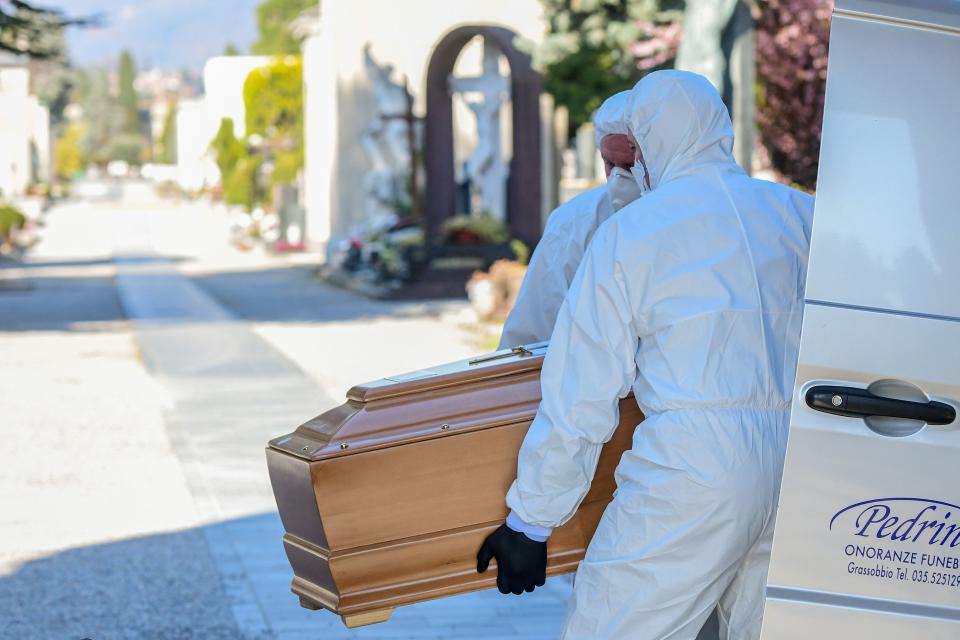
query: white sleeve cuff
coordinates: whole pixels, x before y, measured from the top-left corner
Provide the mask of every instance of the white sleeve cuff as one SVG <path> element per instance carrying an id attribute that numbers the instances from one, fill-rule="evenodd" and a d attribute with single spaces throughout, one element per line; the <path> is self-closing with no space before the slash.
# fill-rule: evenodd
<path id="1" fill-rule="evenodd" d="M 539 542 L 546 542 L 552 532 L 552 528 L 533 525 L 526 523 L 517 515 L 515 511 L 511 510 L 506 520 L 506 524 L 511 530 L 522 533 L 532 540 Z"/>

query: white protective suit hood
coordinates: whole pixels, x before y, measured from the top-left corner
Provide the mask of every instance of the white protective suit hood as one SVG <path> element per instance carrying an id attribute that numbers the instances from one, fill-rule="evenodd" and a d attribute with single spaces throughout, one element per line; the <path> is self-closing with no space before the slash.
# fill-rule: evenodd
<path id="1" fill-rule="evenodd" d="M 543 234 L 530 259 L 524 280 L 513 307 L 504 325 L 498 349 L 502 349 L 549 340 L 557 315 L 588 245 L 597 228 L 613 213 L 607 184 L 587 190 L 561 205 L 548 216 Z"/>
<path id="2" fill-rule="evenodd" d="M 732 154 L 733 144 L 733 130 L 728 111 L 714 87 L 702 76 L 684 71 L 666 70 L 649 74 L 639 81 L 630 94 L 627 106 L 628 127 L 641 149 L 652 189 L 664 182 L 695 173 L 704 165 L 713 163 L 736 164 Z"/>
<path id="3" fill-rule="evenodd" d="M 598 150 L 605 137 L 615 135 L 626 136 L 629 132 L 627 125 L 627 112 L 630 102 L 630 91 L 622 91 L 612 95 L 603 102 L 593 115 L 593 130 Z M 607 196 L 614 211 L 618 211 L 641 196 L 642 192 L 630 172 L 615 166 L 607 177 Z"/>
<path id="4" fill-rule="evenodd" d="M 540 540 L 573 517 L 590 490 L 602 448 L 617 428 L 619 400 L 632 392 L 646 419 L 632 430 L 632 447 L 621 456 L 615 472 L 616 488 L 577 571 L 571 604 L 561 636 L 562 640 L 653 640 L 693 638 L 719 602 L 721 638 L 758 638 L 797 360 L 813 198 L 785 186 L 748 177 L 731 157 L 732 135 L 728 112 L 714 89 L 699 75 L 667 70 L 645 76 L 631 95 L 630 130 L 638 140 L 649 170 L 652 191 L 609 218 L 595 232 L 558 313 L 541 372 L 542 402 L 519 451 L 517 477 L 507 494 L 508 527 Z"/>
<path id="5" fill-rule="evenodd" d="M 593 116 L 596 147 L 600 147 L 602 139 L 608 135 L 627 135 L 629 131 L 627 117 L 630 102 L 631 90 L 626 90 L 613 95 L 606 99 L 596 111 Z"/>
<path id="6" fill-rule="evenodd" d="M 619 173 L 610 175 L 607 185 L 593 188 L 564 203 L 549 215 L 543 235 L 530 260 L 525 278 L 512 310 L 505 323 L 499 345 L 500 349 L 549 340 L 560 307 L 584 253 L 596 229 L 618 209 L 639 197 L 640 192 L 632 178 Z M 597 146 L 606 135 L 628 135 L 626 115 L 631 91 L 623 91 L 608 98 L 596 111 L 593 117 Z"/>
<path id="7" fill-rule="evenodd" d="M 619 135 L 626 136 L 629 132 L 627 118 L 631 91 L 622 91 L 608 98 L 596 111 L 593 117 L 596 144 L 599 149 L 604 138 L 610 135 Z M 607 177 L 607 191 L 612 209 L 614 213 L 641 196 L 642 192 L 630 173 L 616 166 Z"/>

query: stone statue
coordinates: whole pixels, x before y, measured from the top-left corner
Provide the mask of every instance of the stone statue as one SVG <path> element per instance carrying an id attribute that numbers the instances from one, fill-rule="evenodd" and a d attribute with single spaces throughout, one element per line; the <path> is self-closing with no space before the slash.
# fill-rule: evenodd
<path id="1" fill-rule="evenodd" d="M 409 206 L 409 195 L 405 186 L 410 172 L 411 155 L 408 138 L 407 123 L 404 117 L 409 108 L 409 96 L 405 85 L 392 80 L 393 66 L 388 64 L 378 64 L 371 54 L 369 42 L 364 48 L 364 60 L 366 72 L 372 86 L 377 111 L 361 135 L 361 144 L 371 163 L 371 168 L 363 177 L 363 186 L 367 219 L 371 221 L 383 220 L 396 214 L 398 206 Z"/>
<path id="2" fill-rule="evenodd" d="M 477 121 L 477 146 L 466 162 L 465 172 L 474 193 L 478 195 L 479 203 L 477 210 L 504 221 L 506 214 L 506 183 L 508 168 L 502 157 L 500 115 L 502 106 L 510 97 L 509 79 L 499 74 L 499 49 L 485 41 L 483 52 L 483 72 L 480 77 L 470 78 L 451 77 L 449 81 L 450 91 L 478 95 L 480 99 L 465 96 L 465 103 L 475 114 Z"/>
<path id="3" fill-rule="evenodd" d="M 683 24 L 683 36 L 677 53 L 675 68 L 703 74 L 719 91 L 730 112 L 735 132 L 734 155 L 741 166 L 749 172 L 751 168 L 755 126 L 755 74 L 753 22 L 749 2 L 745 0 L 687 0 Z"/>

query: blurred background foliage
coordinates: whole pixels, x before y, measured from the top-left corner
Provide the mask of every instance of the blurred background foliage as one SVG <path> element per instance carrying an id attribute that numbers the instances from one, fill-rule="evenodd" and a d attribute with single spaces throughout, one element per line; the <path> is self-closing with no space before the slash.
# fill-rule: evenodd
<path id="1" fill-rule="evenodd" d="M 138 95 L 134 85 L 136 69 L 132 54 L 125 49 L 120 56 L 117 73 L 117 85 L 118 89 L 117 104 L 121 114 L 119 132 L 115 132 L 108 150 L 108 158 L 121 160 L 133 165 L 149 159 L 149 150 L 145 143 L 141 130 L 140 107 Z"/>
<path id="2" fill-rule="evenodd" d="M 0 0 L 0 51 L 25 55 L 37 59 L 66 59 L 66 48 L 63 29 L 68 26 L 91 26 L 100 23 L 100 16 L 68 17 L 64 12 L 21 0 Z"/>
<path id="3" fill-rule="evenodd" d="M 535 65 L 545 76 L 545 89 L 569 112 L 571 134 L 588 120 L 606 97 L 633 86 L 646 72 L 671 66 L 682 34 L 683 0 L 542 0 L 548 31 L 540 46 L 522 43 L 532 53 Z M 785 181 L 810 190 L 815 190 L 825 92 L 830 19 L 834 0 L 757 0 L 752 3 L 756 29 L 758 137 L 774 171 Z"/>
<path id="4" fill-rule="evenodd" d="M 71 123 L 65 126 L 60 136 L 55 142 L 54 151 L 54 172 L 58 178 L 69 180 L 81 173 L 85 166 L 81 146 L 86 133 L 81 123 Z"/>
<path id="5" fill-rule="evenodd" d="M 221 174 L 224 202 L 243 206 L 249 211 L 257 205 L 271 205 L 274 187 L 296 183 L 303 166 L 303 70 L 301 56 L 287 55 L 274 58 L 271 62 L 250 72 L 243 86 L 246 138 L 242 140 L 236 138 L 234 121 L 224 118 L 210 148 Z"/>
<path id="6" fill-rule="evenodd" d="M 258 55 L 272 55 L 295 54 L 300 53 L 300 43 L 290 29 L 290 23 L 298 17 L 304 10 L 318 5 L 318 0 L 264 0 L 257 9 L 258 40 L 251 46 L 251 53 Z"/>
<path id="7" fill-rule="evenodd" d="M 263 161 L 261 156 L 254 154 L 244 153 L 237 161 L 228 174 L 222 178 L 223 199 L 225 203 L 241 206 L 248 212 L 258 205 L 265 203 L 269 194 L 264 188 L 258 177 Z"/>
<path id="8" fill-rule="evenodd" d="M 76 69 L 69 64 L 63 30 L 68 25 L 97 25 L 98 17 L 74 17 L 18 0 L 0 0 L 0 49 L 30 55 L 32 88 L 50 110 L 55 142 L 55 167 L 58 177 L 74 176 L 90 165 L 102 166 L 116 158 L 135 165 L 151 160 L 168 164 L 176 161 L 176 97 L 170 99 L 161 128 L 150 135 L 144 123 L 150 97 L 134 84 L 138 64 L 130 52 L 123 51 L 112 70 L 102 68 Z M 684 0 L 541 0 L 547 30 L 541 44 L 520 43 L 532 54 L 535 66 L 544 74 L 545 87 L 558 105 L 568 108 L 571 137 L 607 96 L 630 87 L 648 71 L 671 66 L 682 32 Z M 815 189 L 819 150 L 832 0 L 752 0 L 756 31 L 758 129 L 760 144 L 774 170 L 786 181 L 808 189 Z M 232 130 L 214 143 L 214 155 L 224 174 L 223 187 L 230 183 L 236 199 L 255 205 L 269 203 L 272 187 L 294 183 L 303 165 L 302 60 L 298 57 L 300 44 L 290 25 L 302 12 L 318 5 L 317 0 L 263 0 L 256 9 L 257 34 L 249 52 L 274 57 L 269 64 L 251 73 L 244 87 L 247 114 L 245 139 L 239 141 Z M 228 43 L 224 54 L 241 55 L 241 51 Z M 255 184 L 240 186 L 247 177 Z M 66 105 L 75 111 L 67 118 Z M 200 87 L 195 75 L 189 81 Z"/>
<path id="9" fill-rule="evenodd" d="M 225 203 L 241 206 L 248 211 L 264 200 L 264 194 L 258 186 L 258 175 L 263 159 L 251 150 L 247 143 L 237 138 L 235 134 L 233 119 L 223 118 L 217 133 L 210 146 L 211 152 L 218 166 L 221 176 L 222 196 Z"/>
<path id="10" fill-rule="evenodd" d="M 157 159 L 160 163 L 169 164 L 174 164 L 176 161 L 176 117 L 178 102 L 175 98 L 168 101 L 167 110 L 162 127 L 161 137 L 159 143 L 159 156 Z"/>
<path id="11" fill-rule="evenodd" d="M 556 103 L 568 109 L 572 132 L 588 121 L 605 98 L 615 93 L 632 87 L 645 72 L 670 64 L 677 45 L 669 37 L 668 27 L 679 24 L 684 6 L 683 0 L 541 0 L 548 31 L 539 47 L 525 42 L 524 47 L 532 51 L 535 66 L 545 75 L 545 89 L 554 96 Z M 648 55 L 637 55 L 635 46 L 642 42 L 649 43 L 654 51 L 666 54 L 665 59 L 652 66 L 642 64 Z"/>
<path id="12" fill-rule="evenodd" d="M 760 138 L 774 169 L 787 181 L 813 191 L 816 187 L 826 82 L 830 23 L 833 7 L 833 0 L 759 0 L 754 13 L 756 23 L 758 123 Z"/>
<path id="13" fill-rule="evenodd" d="M 274 166 L 271 178 L 272 184 L 291 184 L 296 180 L 298 172 L 303 166 L 303 68 L 301 55 L 289 55 L 275 59 L 272 64 L 253 70 L 246 79 L 243 89 L 246 117 L 246 134 L 259 136 L 263 152 L 271 157 Z"/>
<path id="14" fill-rule="evenodd" d="M 264 0 L 257 8 L 258 38 L 251 47 L 251 53 L 275 57 L 270 63 L 254 70 L 247 77 L 243 89 L 246 137 L 243 141 L 236 139 L 233 122 L 225 118 L 210 148 L 220 170 L 224 202 L 243 206 L 248 211 L 259 205 L 272 206 L 274 187 L 296 183 L 303 166 L 303 68 L 299 41 L 292 31 L 291 24 L 304 11 L 318 4 L 317 0 Z M 236 48 L 229 44 L 224 55 L 237 55 Z"/>
<path id="15" fill-rule="evenodd" d="M 234 120 L 230 118 L 222 118 L 217 134 L 211 142 L 210 148 L 221 175 L 222 180 L 226 182 L 230 175 L 241 159 L 248 155 L 246 145 L 236 137 Z"/>

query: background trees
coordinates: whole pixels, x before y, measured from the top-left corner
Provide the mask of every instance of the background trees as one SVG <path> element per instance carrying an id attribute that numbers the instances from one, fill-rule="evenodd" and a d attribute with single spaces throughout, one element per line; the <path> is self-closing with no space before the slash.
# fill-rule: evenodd
<path id="1" fill-rule="evenodd" d="M 248 211 L 263 200 L 263 191 L 258 189 L 257 174 L 262 163 L 262 158 L 248 148 L 248 144 L 236 137 L 233 119 L 223 118 L 217 133 L 210 145 L 210 149 L 220 172 L 223 198 L 226 203 L 244 206 Z"/>
<path id="2" fill-rule="evenodd" d="M 166 164 L 172 164 L 176 162 L 176 118 L 178 101 L 174 99 L 168 103 L 167 110 L 162 127 L 162 131 L 159 143 L 159 153 L 158 162 Z"/>
<path id="3" fill-rule="evenodd" d="M 63 29 L 68 26 L 87 26 L 99 23 L 99 16 L 85 17 L 69 17 L 59 10 L 42 7 L 20 0 L 0 0 L 0 50 L 21 54 L 34 58 L 53 58 L 62 57 L 65 52 Z"/>
<path id="4" fill-rule="evenodd" d="M 83 170 L 86 165 L 82 150 L 82 142 L 85 134 L 83 126 L 79 123 L 69 123 L 64 128 L 61 134 L 56 141 L 54 151 L 54 171 L 57 177 L 68 180 Z"/>
<path id="5" fill-rule="evenodd" d="M 71 126 L 63 122 L 63 113 L 76 84 L 76 72 L 69 67 L 64 29 L 69 26 L 95 26 L 101 20 L 97 16 L 69 17 L 61 11 L 18 0 L 0 0 L 0 50 L 28 58 L 32 89 L 49 110 L 52 134 L 56 141 L 54 147 L 55 158 L 54 173 L 59 176 L 71 176 L 86 166 L 82 143 L 85 132 L 83 126 Z"/>
<path id="6" fill-rule="evenodd" d="M 756 19 L 757 26 L 758 128 L 764 145 L 774 169 L 787 180 L 808 189 L 816 189 L 816 184 L 825 94 L 830 23 L 833 6 L 833 0 L 762 0 L 757 4 Z"/>
<path id="7" fill-rule="evenodd" d="M 89 163 L 102 164 L 108 160 L 107 151 L 117 127 L 119 116 L 116 106 L 109 96 L 109 81 L 107 72 L 101 69 L 93 69 L 76 73 L 76 84 L 73 98 L 80 108 L 84 129 L 84 134 L 81 144 L 81 152 L 84 166 Z"/>
<path id="8" fill-rule="evenodd" d="M 251 53 L 259 55 L 278 55 L 299 53 L 300 49 L 299 42 L 290 29 L 290 23 L 305 10 L 318 4 L 318 0 L 264 0 L 257 9 L 258 40 L 251 46 Z"/>
<path id="9" fill-rule="evenodd" d="M 549 30 L 542 44 L 533 50 L 534 62 L 545 75 L 545 89 L 569 110 L 571 132 L 587 121 L 605 97 L 632 86 L 647 71 L 671 65 L 680 37 L 683 0 L 541 0 Z M 757 0 L 754 7 L 757 71 L 757 124 L 760 141 L 773 168 L 784 180 L 810 190 L 816 186 L 828 53 L 829 29 L 834 0 Z"/>
<path id="10" fill-rule="evenodd" d="M 299 42 L 290 30 L 290 25 L 304 10 L 317 5 L 317 0 L 264 0 L 257 8 L 258 39 L 251 47 L 251 53 L 276 56 L 269 64 L 254 70 L 246 78 L 243 89 L 246 137 L 243 141 L 236 137 L 234 122 L 224 119 L 210 149 L 220 170 L 224 202 L 241 205 L 249 210 L 259 204 L 271 204 L 273 187 L 295 183 L 303 166 L 303 68 Z"/>
<path id="11" fill-rule="evenodd" d="M 258 135 L 261 140 L 260 146 L 264 154 L 269 155 L 273 164 L 271 180 L 272 184 L 289 184 L 295 181 L 298 173 L 303 165 L 303 81 L 302 60 L 300 56 L 286 56 L 275 60 L 269 65 L 252 71 L 246 79 L 243 90 L 246 115 L 246 128 L 248 135 Z"/>
<path id="12" fill-rule="evenodd" d="M 136 134 L 140 133 L 139 105 L 134 83 L 136 71 L 132 55 L 127 49 L 121 53 L 118 66 L 118 98 L 122 114 L 122 132 L 130 134 Z"/>
<path id="13" fill-rule="evenodd" d="M 227 118 L 222 119 L 219 131 L 211 144 L 211 151 L 220 170 L 224 201 L 245 206 L 248 210 L 257 204 L 270 204 L 272 187 L 296 182 L 303 163 L 303 124 L 302 61 L 299 56 L 277 57 L 268 65 L 255 69 L 248 75 L 243 88 L 246 118 L 246 140 L 236 138 L 234 121 Z"/>
<path id="14" fill-rule="evenodd" d="M 116 100 L 121 117 L 118 131 L 114 131 L 108 146 L 108 158 L 122 160 L 130 164 L 138 164 L 147 158 L 148 151 L 141 131 L 139 99 L 134 84 L 136 71 L 133 57 L 129 51 L 125 50 L 121 54 L 118 65 L 117 76 L 117 82 L 118 94 Z"/>
<path id="15" fill-rule="evenodd" d="M 223 118 L 217 133 L 209 145 L 221 175 L 222 179 L 225 183 L 241 158 L 246 155 L 246 146 L 236 138 L 234 130 L 234 121 L 230 118 Z"/>
<path id="16" fill-rule="evenodd" d="M 672 59 L 679 41 L 679 21 L 682 16 L 683 0 L 541 0 L 548 29 L 542 44 L 533 50 L 534 63 L 544 73 L 546 90 L 554 96 L 557 104 L 567 107 L 572 130 L 589 121 L 593 112 L 607 96 L 633 86 L 645 72 L 668 64 Z"/>

